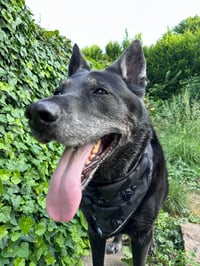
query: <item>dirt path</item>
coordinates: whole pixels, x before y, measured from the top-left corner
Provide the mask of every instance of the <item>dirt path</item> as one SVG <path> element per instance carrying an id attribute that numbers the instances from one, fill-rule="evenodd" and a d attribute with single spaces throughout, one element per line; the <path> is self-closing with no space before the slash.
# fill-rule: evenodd
<path id="1" fill-rule="evenodd" d="M 186 224 L 182 224 L 181 227 L 182 232 L 183 236 L 184 246 L 187 254 L 188 254 L 189 257 L 191 254 L 192 253 L 196 255 L 195 257 L 195 261 L 199 263 L 200 263 L 200 224 L 188 223 Z M 194 193 L 192 194 L 191 195 L 191 204 L 190 208 L 192 213 L 196 216 L 200 218 L 200 194 Z"/>
<path id="2" fill-rule="evenodd" d="M 121 261 L 121 257 L 122 259 L 123 255 L 120 251 L 119 253 L 111 255 L 105 255 L 105 266 L 124 266 L 126 265 L 122 262 Z M 87 257 L 84 259 L 85 263 L 84 266 L 92 266 L 92 264 L 91 257 Z"/>
<path id="3" fill-rule="evenodd" d="M 195 254 L 195 256 L 194 260 L 199 263 L 200 263 L 200 225 L 198 224 L 189 223 L 185 224 L 182 224 L 181 227 L 182 232 L 183 236 L 184 245 L 186 252 L 186 253 L 190 258 L 191 256 L 191 254 Z"/>

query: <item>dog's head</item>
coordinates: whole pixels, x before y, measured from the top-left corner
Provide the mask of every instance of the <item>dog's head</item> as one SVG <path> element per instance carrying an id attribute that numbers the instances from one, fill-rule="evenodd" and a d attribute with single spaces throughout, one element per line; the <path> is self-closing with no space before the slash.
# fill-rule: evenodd
<path id="1" fill-rule="evenodd" d="M 140 43 L 137 39 L 129 46 L 116 62 L 103 71 L 90 71 L 88 64 L 83 58 L 77 45 L 74 45 L 73 51 L 68 70 L 68 78 L 62 82 L 55 92 L 53 96 L 40 100 L 28 106 L 26 112 L 33 135 L 40 141 L 44 143 L 54 140 L 64 144 L 67 147 L 53 176 L 47 197 L 47 209 L 51 217 L 57 221 L 68 221 L 73 217 L 79 205 L 81 198 L 81 187 L 85 187 L 92 177 L 97 168 L 105 161 L 109 159 L 119 148 L 119 147 L 132 141 L 133 135 L 137 136 L 142 133 L 147 126 L 146 111 L 143 105 L 143 97 L 145 93 L 146 81 L 146 66 L 142 48 Z"/>

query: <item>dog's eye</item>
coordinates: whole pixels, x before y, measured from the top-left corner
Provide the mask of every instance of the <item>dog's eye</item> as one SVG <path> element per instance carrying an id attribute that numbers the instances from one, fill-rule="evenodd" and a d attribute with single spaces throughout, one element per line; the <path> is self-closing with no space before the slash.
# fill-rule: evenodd
<path id="1" fill-rule="evenodd" d="M 101 95 L 105 95 L 109 93 L 103 88 L 96 88 L 93 93 L 96 94 Z"/>

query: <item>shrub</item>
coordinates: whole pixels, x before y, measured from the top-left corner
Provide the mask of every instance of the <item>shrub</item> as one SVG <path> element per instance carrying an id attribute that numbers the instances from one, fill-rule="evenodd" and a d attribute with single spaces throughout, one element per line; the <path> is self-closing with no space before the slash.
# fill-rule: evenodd
<path id="1" fill-rule="evenodd" d="M 28 125 L 24 115 L 25 107 L 37 98 L 49 95 L 57 85 L 59 81 L 66 76 L 66 68 L 71 50 L 71 45 L 70 41 L 59 35 L 59 31 L 49 32 L 34 24 L 31 13 L 25 6 L 24 0 L 1 0 L 0 5 L 1 14 L 0 33 L 0 114 L 0 248 L 1 252 L 0 265 L 12 265 L 17 266 L 29 265 L 33 266 L 54 265 L 74 265 L 78 263 L 80 257 L 88 245 L 86 234 L 86 224 L 81 213 L 69 224 L 58 224 L 48 218 L 45 209 L 45 198 L 48 187 L 49 178 L 63 149 L 61 145 L 51 143 L 46 146 L 39 143 L 31 137 Z"/>
<path id="2" fill-rule="evenodd" d="M 189 18 L 183 21 L 173 29 L 169 30 L 158 40 L 156 44 L 151 46 L 145 50 L 147 61 L 147 69 L 148 79 L 150 80 L 149 87 L 149 93 L 156 98 L 163 99 L 168 99 L 173 95 L 181 92 L 182 85 L 182 81 L 185 80 L 191 79 L 194 77 L 199 77 L 200 59 L 199 47 L 200 37 L 200 16 L 196 16 L 193 18 Z"/>

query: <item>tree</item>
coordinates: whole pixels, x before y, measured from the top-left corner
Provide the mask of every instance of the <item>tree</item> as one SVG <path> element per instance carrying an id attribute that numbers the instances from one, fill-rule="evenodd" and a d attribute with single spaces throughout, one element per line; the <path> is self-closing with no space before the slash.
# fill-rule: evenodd
<path id="1" fill-rule="evenodd" d="M 82 50 L 83 54 L 87 57 L 92 58 L 95 60 L 97 60 L 97 61 L 102 59 L 102 56 L 103 52 L 99 46 L 94 44 L 95 45 L 93 45 L 89 47 L 88 46 L 83 48 Z"/>
<path id="2" fill-rule="evenodd" d="M 199 21 L 196 16 L 194 20 L 190 19 L 184 21 L 190 21 L 190 27 L 193 31 L 189 31 L 189 27 L 186 27 L 186 23 L 182 22 L 177 26 L 177 30 L 184 32 L 182 33 L 177 33 L 172 30 L 168 30 L 156 44 L 149 47 L 146 51 L 148 78 L 150 80 L 149 89 L 149 94 L 165 99 L 171 97 L 171 95 L 180 92 L 181 88 L 181 84 L 183 80 L 190 79 L 195 76 L 199 76 L 200 62 L 200 51 L 199 47 L 200 39 L 200 27 L 196 25 L 198 25 L 197 21 Z M 191 21 L 193 21 L 195 26 L 193 27 Z M 185 25 L 185 30 L 183 30 L 183 25 Z"/>
<path id="3" fill-rule="evenodd" d="M 115 61 L 120 55 L 122 51 L 120 44 L 116 41 L 110 41 L 106 46 L 105 48 L 106 54 L 110 61 Z"/>
<path id="4" fill-rule="evenodd" d="M 188 18 L 182 21 L 176 26 L 173 28 L 173 32 L 175 33 L 182 34 L 188 31 L 194 33 L 194 34 L 200 30 L 200 16 L 197 15 L 193 17 L 188 17 Z"/>

